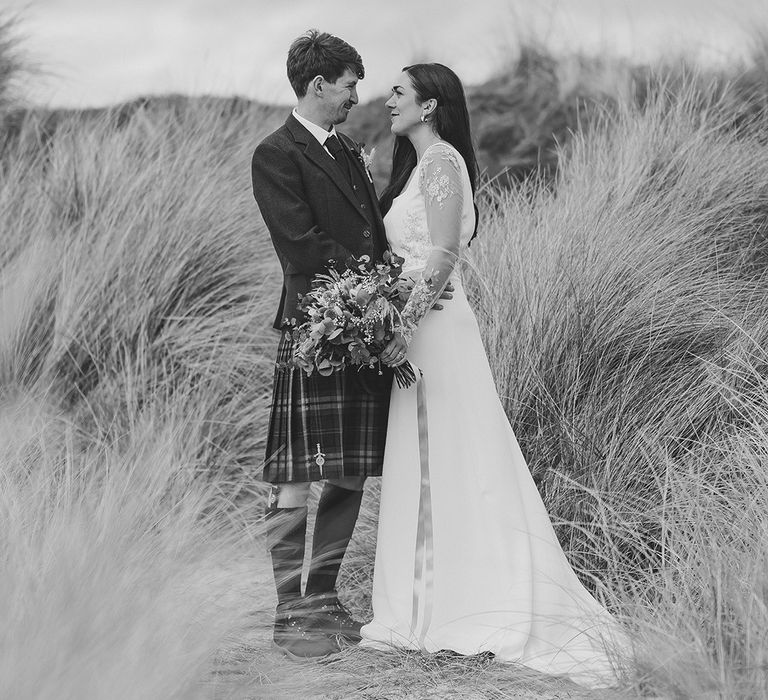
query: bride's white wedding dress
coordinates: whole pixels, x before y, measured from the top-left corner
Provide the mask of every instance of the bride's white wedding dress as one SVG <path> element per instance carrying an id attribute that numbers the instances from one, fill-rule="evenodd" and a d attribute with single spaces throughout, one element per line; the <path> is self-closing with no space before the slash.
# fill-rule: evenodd
<path id="1" fill-rule="evenodd" d="M 373 590 L 373 620 L 362 628 L 362 646 L 420 649 L 430 652 L 446 649 L 468 655 L 491 651 L 498 659 L 520 663 L 550 674 L 564 674 L 588 686 L 616 685 L 616 674 L 609 658 L 622 633 L 607 611 L 583 588 L 564 555 L 498 396 L 473 312 L 467 301 L 457 266 L 450 278 L 455 290 L 452 300 L 443 302 L 443 310 L 427 312 L 418 325 L 408 350 L 408 359 L 424 373 L 420 386 L 393 388 L 387 434 Z M 392 251 L 406 259 L 404 270 L 418 279 L 432 252 L 443 250 L 444 240 L 432 241 L 427 224 L 429 207 L 436 211 L 457 196 L 461 248 L 465 249 L 475 225 L 471 188 L 464 161 L 453 147 L 440 141 L 426 150 L 409 182 L 384 219 Z"/>

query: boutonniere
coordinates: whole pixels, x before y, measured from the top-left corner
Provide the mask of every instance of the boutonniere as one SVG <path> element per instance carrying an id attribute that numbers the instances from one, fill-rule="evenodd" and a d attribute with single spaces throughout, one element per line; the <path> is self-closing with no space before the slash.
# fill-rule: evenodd
<path id="1" fill-rule="evenodd" d="M 376 148 L 374 146 L 369 153 L 364 150 L 365 143 L 360 143 L 355 152 L 363 167 L 368 177 L 369 181 L 373 184 L 373 179 L 370 170 L 371 169 Z"/>

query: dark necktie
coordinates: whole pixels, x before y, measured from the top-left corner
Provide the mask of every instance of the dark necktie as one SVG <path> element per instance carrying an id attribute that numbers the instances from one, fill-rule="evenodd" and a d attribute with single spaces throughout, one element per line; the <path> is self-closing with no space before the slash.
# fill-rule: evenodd
<path id="1" fill-rule="evenodd" d="M 337 136 L 333 135 L 329 135 L 325 141 L 324 145 L 336 161 L 338 165 L 347 178 L 351 180 L 351 176 L 349 171 L 349 167 L 343 147 Z"/>

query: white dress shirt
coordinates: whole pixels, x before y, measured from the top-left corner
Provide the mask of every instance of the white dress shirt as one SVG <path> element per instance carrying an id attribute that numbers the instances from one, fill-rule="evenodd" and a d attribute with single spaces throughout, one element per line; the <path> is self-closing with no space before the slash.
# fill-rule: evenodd
<path id="1" fill-rule="evenodd" d="M 334 124 L 329 131 L 328 130 L 310 121 L 299 114 L 295 107 L 292 113 L 299 123 L 307 129 L 317 140 L 327 153 L 333 157 L 325 145 L 326 139 L 330 136 L 337 136 L 338 139 Z"/>

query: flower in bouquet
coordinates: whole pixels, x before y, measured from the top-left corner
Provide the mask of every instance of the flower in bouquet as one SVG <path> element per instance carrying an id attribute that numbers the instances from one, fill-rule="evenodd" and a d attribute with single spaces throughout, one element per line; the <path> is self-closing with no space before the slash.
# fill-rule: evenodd
<path id="1" fill-rule="evenodd" d="M 342 272 L 330 264 L 326 272 L 314 276 L 311 289 L 300 301 L 299 308 L 305 315 L 306 320 L 294 329 L 294 364 L 310 375 L 314 372 L 328 376 L 347 367 L 376 368 L 382 373 L 380 355 L 394 335 L 407 295 L 407 285 L 401 277 L 403 259 L 387 251 L 381 262 L 373 263 L 369 257 L 351 258 Z M 409 386 L 416 379 L 413 367 L 408 362 L 392 369 L 400 387 Z"/>

